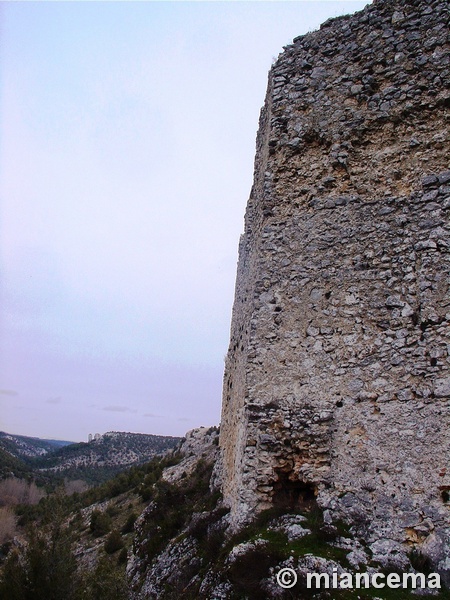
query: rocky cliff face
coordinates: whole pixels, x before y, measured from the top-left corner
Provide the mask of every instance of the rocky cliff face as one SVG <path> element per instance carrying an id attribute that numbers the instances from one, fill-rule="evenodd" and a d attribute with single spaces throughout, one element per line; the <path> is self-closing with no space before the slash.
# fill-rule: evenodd
<path id="1" fill-rule="evenodd" d="M 318 503 L 329 522 L 342 517 L 358 528 L 376 555 L 401 553 L 418 544 L 444 571 L 450 569 L 450 470 L 448 462 L 450 442 L 450 302 L 449 289 L 450 209 L 449 132 L 450 83 L 449 8 L 446 0 L 377 0 L 358 14 L 325 22 L 319 31 L 297 38 L 281 55 L 270 71 L 266 101 L 260 117 L 254 179 L 241 240 L 230 346 L 226 362 L 221 439 L 224 501 L 231 507 L 231 522 L 235 528 L 258 512 L 273 505 L 299 509 Z"/>

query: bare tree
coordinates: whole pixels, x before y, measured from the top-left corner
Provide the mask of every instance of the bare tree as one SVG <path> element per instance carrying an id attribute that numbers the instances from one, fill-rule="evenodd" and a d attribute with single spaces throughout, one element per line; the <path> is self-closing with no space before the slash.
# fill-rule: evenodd
<path id="1" fill-rule="evenodd" d="M 22 479 L 12 477 L 0 481 L 0 506 L 10 506 L 18 504 L 37 504 L 41 498 L 45 496 L 45 492 L 37 487 L 34 482 L 28 482 Z"/>
<path id="2" fill-rule="evenodd" d="M 13 510 L 8 507 L 2 507 L 0 510 L 0 545 L 5 543 L 13 538 L 16 532 L 16 517 Z"/>
<path id="3" fill-rule="evenodd" d="M 65 492 L 67 495 L 71 495 L 74 493 L 81 493 L 85 491 L 89 488 L 88 484 L 83 480 L 77 479 L 79 480 L 71 480 L 65 479 L 64 484 Z"/>

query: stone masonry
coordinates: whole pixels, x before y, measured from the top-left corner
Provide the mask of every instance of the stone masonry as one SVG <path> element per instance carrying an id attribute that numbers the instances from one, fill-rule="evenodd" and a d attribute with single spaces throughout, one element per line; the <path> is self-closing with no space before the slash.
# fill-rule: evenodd
<path id="1" fill-rule="evenodd" d="M 449 293 L 450 211 L 450 86 L 449 3 L 445 0 L 377 0 L 356 15 L 326 21 L 319 30 L 293 40 L 270 70 L 266 100 L 260 118 L 253 185 L 245 216 L 245 230 L 241 239 L 230 345 L 226 362 L 220 444 L 222 452 L 223 490 L 235 528 L 272 504 L 295 509 L 320 504 L 328 521 L 343 517 L 368 541 L 375 555 L 388 558 L 417 546 L 431 557 L 442 572 L 450 573 L 450 297 Z"/>

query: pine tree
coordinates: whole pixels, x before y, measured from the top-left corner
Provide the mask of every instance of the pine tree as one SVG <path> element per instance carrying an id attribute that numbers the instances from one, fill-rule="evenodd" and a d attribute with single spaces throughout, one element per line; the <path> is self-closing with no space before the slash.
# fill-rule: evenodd
<path id="1" fill-rule="evenodd" d="M 77 585 L 76 562 L 71 546 L 70 536 L 66 527 L 62 526 L 62 521 L 58 516 L 48 530 L 38 531 L 32 527 L 28 534 L 28 543 L 20 549 L 13 550 L 4 565 L 2 580 L 0 582 L 0 598 L 11 600 L 71 600 L 75 598 Z"/>

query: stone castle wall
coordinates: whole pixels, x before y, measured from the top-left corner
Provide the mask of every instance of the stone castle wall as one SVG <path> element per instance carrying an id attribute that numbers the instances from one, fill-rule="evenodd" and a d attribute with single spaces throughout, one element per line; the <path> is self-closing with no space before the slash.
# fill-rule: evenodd
<path id="1" fill-rule="evenodd" d="M 377 0 L 358 14 L 327 21 L 320 30 L 295 39 L 272 67 L 257 139 L 254 182 L 247 208 L 244 233 L 241 240 L 230 346 L 226 362 L 220 444 L 222 450 L 224 495 L 236 527 L 256 512 L 273 505 L 305 508 L 318 501 L 327 519 L 350 519 L 368 539 L 375 553 L 384 551 L 387 541 L 391 553 L 418 543 L 443 566 L 450 542 L 450 308 L 449 281 L 450 137 L 449 128 L 450 86 L 449 10 L 447 0 Z"/>

